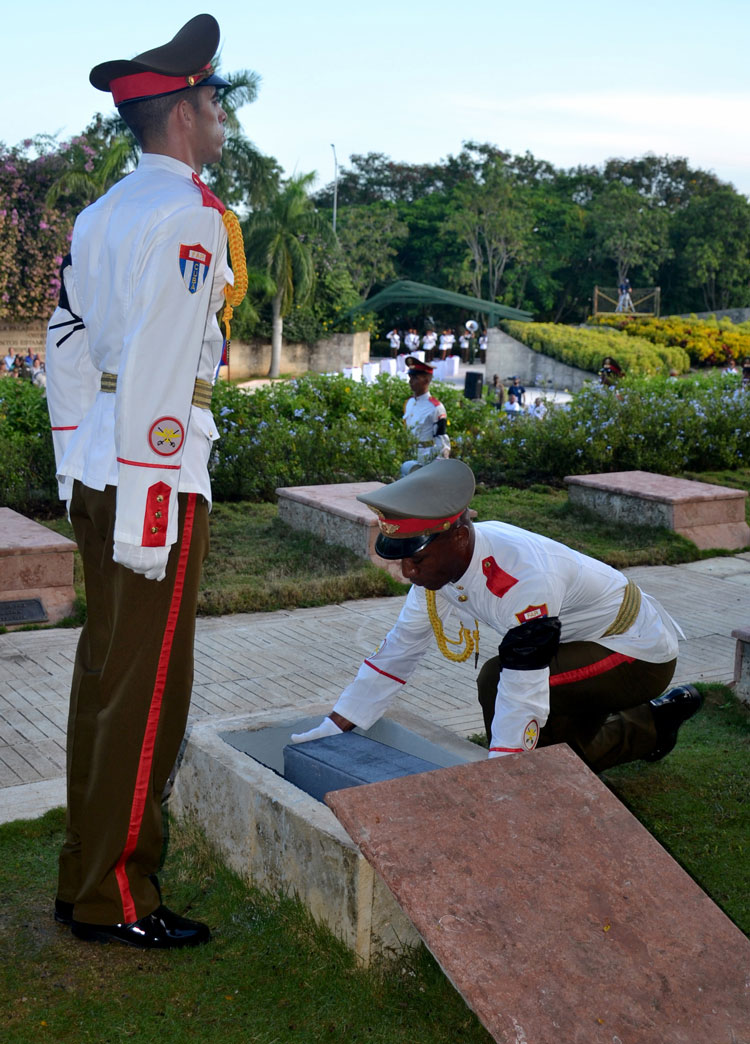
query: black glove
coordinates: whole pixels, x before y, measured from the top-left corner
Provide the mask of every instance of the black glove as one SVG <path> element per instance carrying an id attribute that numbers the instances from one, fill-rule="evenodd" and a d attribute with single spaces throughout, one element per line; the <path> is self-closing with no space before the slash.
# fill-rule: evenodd
<path id="1" fill-rule="evenodd" d="M 502 667 L 515 670 L 535 670 L 548 666 L 559 648 L 561 625 L 558 617 L 542 617 L 524 623 L 508 631 L 499 646 L 499 653 Z"/>

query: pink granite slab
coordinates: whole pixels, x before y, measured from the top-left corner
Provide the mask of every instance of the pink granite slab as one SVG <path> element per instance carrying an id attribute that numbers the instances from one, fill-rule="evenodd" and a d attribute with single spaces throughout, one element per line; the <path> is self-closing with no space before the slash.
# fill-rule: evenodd
<path id="1" fill-rule="evenodd" d="M 451 981 L 497 1041 L 518 1044 L 730 1044 L 750 1041 L 750 942 L 609 791 L 565 745 L 335 792 L 325 799 L 368 860 L 378 870 Z"/>
<path id="2" fill-rule="evenodd" d="M 718 499 L 745 501 L 747 493 L 741 490 L 637 470 L 630 471 L 583 475 L 566 476 L 564 480 L 566 484 L 637 496 L 642 499 L 650 499 L 675 504 L 699 501 L 712 501 Z"/>
<path id="3" fill-rule="evenodd" d="M 44 526 L 6 507 L 0 507 L 0 557 L 21 554 L 41 554 L 74 551 L 76 546 L 74 542 L 58 534 Z"/>
<path id="4" fill-rule="evenodd" d="M 335 514 L 350 520 L 377 527 L 377 517 L 371 509 L 356 499 L 359 494 L 375 491 L 384 485 L 379 482 L 361 482 L 291 487 L 281 487 L 276 490 L 277 496 L 285 497 L 306 505 L 318 508 L 328 513 Z"/>

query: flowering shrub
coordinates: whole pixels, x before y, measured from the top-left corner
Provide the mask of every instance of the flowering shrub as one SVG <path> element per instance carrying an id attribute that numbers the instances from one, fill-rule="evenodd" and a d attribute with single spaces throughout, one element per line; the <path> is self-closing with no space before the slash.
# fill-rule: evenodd
<path id="1" fill-rule="evenodd" d="M 704 366 L 724 364 L 730 356 L 739 360 L 750 355 L 750 323 L 733 324 L 731 319 L 684 319 L 677 317 L 653 318 L 626 316 L 604 316 L 588 320 L 599 327 L 613 328 L 635 338 L 648 340 L 656 345 L 676 346 L 685 350 L 693 364 Z"/>
<path id="2" fill-rule="evenodd" d="M 501 416 L 499 424 L 487 426 L 475 434 L 459 436 L 454 454 L 463 458 L 474 470 L 478 480 L 490 486 L 506 482 L 560 481 L 565 475 L 638 469 L 665 474 L 704 470 L 750 468 L 750 392 L 743 391 L 737 379 L 711 374 L 709 379 L 626 378 L 618 382 L 616 390 L 592 383 L 576 394 L 568 407 L 551 405 L 546 418 L 541 422 L 522 416 L 510 419 Z"/>
<path id="3" fill-rule="evenodd" d="M 750 391 L 743 390 L 739 380 L 712 372 L 688 379 L 624 377 L 613 390 L 592 381 L 566 405 L 550 403 L 543 421 L 523 415 L 510 417 L 485 402 L 466 399 L 456 387 L 437 383 L 433 389 L 446 405 L 453 455 L 467 462 L 482 485 L 560 483 L 565 475 L 637 469 L 666 474 L 750 467 Z M 374 385 L 357 384 L 341 376 L 310 375 L 293 381 L 274 383 L 249 395 L 226 383 L 215 388 L 213 410 L 221 437 L 214 445 L 210 465 L 215 499 L 273 500 L 277 486 L 396 479 L 403 460 L 414 457 L 414 447 L 402 422 L 403 405 L 410 391 L 402 379 L 382 375 Z M 54 464 L 43 392 L 29 383 L 7 378 L 0 381 L 0 483 L 4 505 L 23 510 L 46 508 L 55 498 Z"/>
<path id="4" fill-rule="evenodd" d="M 671 371 L 686 373 L 691 363 L 688 354 L 680 346 L 656 344 L 642 337 L 629 337 L 619 330 L 589 329 L 550 323 L 525 323 L 514 321 L 504 321 L 500 324 L 509 334 L 533 350 L 554 357 L 567 364 L 596 373 L 601 368 L 603 356 L 612 355 L 625 372 L 632 375 L 646 375 L 667 374 Z"/>
<path id="5" fill-rule="evenodd" d="M 0 144 L 0 318 L 12 321 L 36 320 L 48 317 L 54 309 L 59 291 L 58 271 L 63 256 L 67 252 L 73 221 L 66 211 L 48 207 L 44 198 L 60 170 L 59 154 L 45 152 L 33 159 L 28 158 L 26 151 L 34 142 L 26 141 L 23 146 L 9 149 Z"/>
<path id="6" fill-rule="evenodd" d="M 409 390 L 401 380 L 382 378 L 371 388 L 340 376 L 311 375 L 287 382 L 276 382 L 249 395 L 229 385 L 218 385 L 214 394 L 213 412 L 221 435 L 211 459 L 212 485 L 216 499 L 246 498 L 272 501 L 278 486 L 387 479 L 397 475 L 401 461 L 408 456 L 409 439 L 402 424 L 395 421 L 396 412 L 400 413 Z"/>

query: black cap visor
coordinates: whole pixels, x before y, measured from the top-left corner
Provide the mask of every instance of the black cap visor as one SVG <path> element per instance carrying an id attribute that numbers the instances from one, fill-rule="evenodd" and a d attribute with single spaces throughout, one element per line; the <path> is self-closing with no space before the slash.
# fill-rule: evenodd
<path id="1" fill-rule="evenodd" d="M 375 541 L 375 550 L 379 557 L 389 560 L 398 560 L 410 557 L 426 548 L 440 533 L 422 534 L 407 538 L 395 539 L 380 533 Z"/>

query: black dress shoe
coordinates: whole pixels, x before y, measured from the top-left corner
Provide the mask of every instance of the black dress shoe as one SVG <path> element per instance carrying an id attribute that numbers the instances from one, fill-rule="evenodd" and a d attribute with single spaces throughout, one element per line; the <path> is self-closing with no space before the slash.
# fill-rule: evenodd
<path id="1" fill-rule="evenodd" d="M 63 925 L 70 926 L 73 919 L 73 903 L 68 902 L 59 899 L 55 899 L 54 910 L 54 917 L 55 921 Z"/>
<path id="2" fill-rule="evenodd" d="M 682 685 L 670 690 L 656 699 L 650 701 L 657 733 L 657 741 L 654 750 L 643 759 L 649 761 L 658 761 L 667 755 L 675 746 L 680 726 L 697 712 L 703 704 L 703 697 L 693 685 Z"/>
<path id="3" fill-rule="evenodd" d="M 210 940 L 210 932 L 207 926 L 199 922 L 183 918 L 161 905 L 155 911 L 130 924 L 100 925 L 81 922 L 72 919 L 71 927 L 73 935 L 83 940 L 101 942 L 117 941 L 141 949 L 168 949 L 199 945 Z"/>

